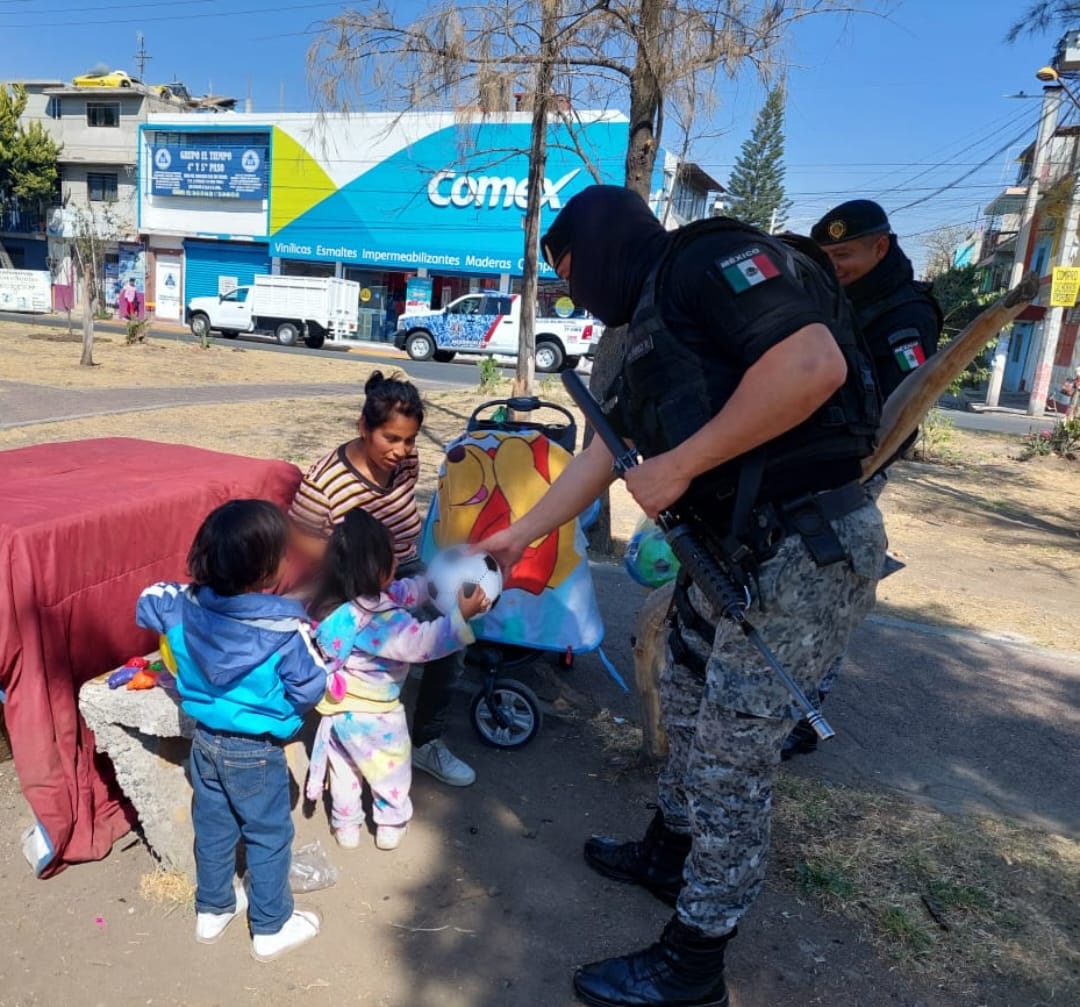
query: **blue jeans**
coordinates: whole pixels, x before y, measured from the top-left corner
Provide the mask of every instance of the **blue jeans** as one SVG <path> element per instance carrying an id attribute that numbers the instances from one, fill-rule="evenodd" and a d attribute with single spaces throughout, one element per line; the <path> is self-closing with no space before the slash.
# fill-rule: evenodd
<path id="1" fill-rule="evenodd" d="M 276 934 L 293 913 L 293 900 L 289 885 L 293 828 L 287 767 L 282 744 L 265 738 L 215 733 L 200 726 L 194 732 L 189 769 L 193 788 L 192 820 L 194 828 L 197 883 L 196 911 L 220 914 L 236 909 L 233 881 L 236 867 L 236 850 L 239 839 L 244 839 L 249 876 L 249 923 L 252 934 Z"/>

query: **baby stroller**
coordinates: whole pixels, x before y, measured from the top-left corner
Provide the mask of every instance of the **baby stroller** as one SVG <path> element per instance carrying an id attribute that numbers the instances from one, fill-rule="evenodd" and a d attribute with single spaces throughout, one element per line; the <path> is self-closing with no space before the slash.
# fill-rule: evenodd
<path id="1" fill-rule="evenodd" d="M 501 748 L 520 748 L 533 739 L 542 727 L 543 715 L 538 697 L 526 684 L 504 674 L 506 669 L 531 661 L 542 651 L 555 652 L 567 667 L 575 655 L 598 649 L 604 632 L 587 559 L 580 517 L 531 545 L 505 578 L 503 594 L 490 612 L 472 623 L 478 641 L 466 653 L 466 665 L 482 669 L 484 682 L 470 704 L 470 721 L 484 743 Z M 477 542 L 506 526 L 532 506 L 567 465 L 575 448 L 577 429 L 572 413 L 560 405 L 531 396 L 484 401 L 470 416 L 464 433 L 447 446 L 421 540 L 421 555 L 427 562 L 439 549 L 453 544 Z M 540 422 L 532 416 L 543 409 L 558 415 L 552 422 Z M 510 419 L 511 413 L 530 414 L 527 420 Z M 610 664 L 609 671 L 625 687 Z"/>

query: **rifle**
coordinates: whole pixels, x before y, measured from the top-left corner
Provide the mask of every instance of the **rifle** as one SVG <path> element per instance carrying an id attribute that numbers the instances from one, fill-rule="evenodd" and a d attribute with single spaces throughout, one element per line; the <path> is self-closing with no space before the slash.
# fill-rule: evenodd
<path id="1" fill-rule="evenodd" d="M 834 738 L 835 732 L 780 663 L 745 614 L 750 601 L 748 592 L 739 589 L 731 576 L 699 541 L 690 524 L 673 508 L 658 514 L 657 520 L 674 554 L 685 571 L 723 615 L 735 622 L 772 668 L 801 709 L 820 740 Z M 561 376 L 567 392 L 614 457 L 614 472 L 621 478 L 640 463 L 636 451 L 626 446 L 612 428 L 600 407 L 578 375 L 572 371 L 564 371 Z"/>

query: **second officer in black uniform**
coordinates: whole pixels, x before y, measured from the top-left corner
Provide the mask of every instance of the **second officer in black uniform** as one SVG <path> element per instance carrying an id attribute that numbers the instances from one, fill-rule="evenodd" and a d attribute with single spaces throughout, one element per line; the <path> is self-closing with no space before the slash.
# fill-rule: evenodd
<path id="1" fill-rule="evenodd" d="M 838 278 L 855 310 L 858 321 L 874 358 L 879 386 L 885 399 L 889 396 L 906 376 L 936 351 L 942 323 L 942 313 L 927 284 L 915 280 L 912 264 L 901 249 L 881 206 L 870 200 L 859 199 L 847 202 L 826 213 L 813 227 L 810 235 L 832 260 Z"/>

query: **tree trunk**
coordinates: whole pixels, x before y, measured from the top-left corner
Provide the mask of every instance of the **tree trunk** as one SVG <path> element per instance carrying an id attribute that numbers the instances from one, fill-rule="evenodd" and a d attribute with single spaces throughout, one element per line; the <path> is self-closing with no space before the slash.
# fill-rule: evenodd
<path id="1" fill-rule="evenodd" d="M 82 327 L 83 331 L 82 344 L 81 366 L 93 366 L 94 321 L 97 307 L 97 297 L 91 293 L 93 286 L 84 275 L 82 279 L 83 309 Z"/>
<path id="2" fill-rule="evenodd" d="M 659 81 L 651 68 L 650 57 L 655 60 L 660 56 L 658 45 L 663 7 L 662 0 L 641 0 L 638 23 L 639 37 L 636 58 L 630 80 L 630 128 L 626 159 L 624 184 L 648 203 L 652 188 L 652 177 L 659 139 L 659 118 L 662 97 Z M 602 555 L 613 555 L 614 546 L 611 536 L 610 492 L 605 490 L 600 499 L 600 510 L 596 520 L 587 533 L 589 547 L 592 552 Z M 602 391 L 596 380 L 596 364 L 590 383 L 591 392 Z M 594 432 L 588 427 L 583 437 L 586 445 L 591 441 Z"/>
<path id="3" fill-rule="evenodd" d="M 658 119 L 661 107 L 661 87 L 650 62 L 660 58 L 659 41 L 663 0 L 641 0 L 638 24 L 639 33 L 636 57 L 630 80 L 630 127 L 625 169 L 625 186 L 636 192 L 648 202 L 660 131 Z"/>
<path id="4" fill-rule="evenodd" d="M 554 38 L 557 29 L 558 0 L 541 0 L 541 32 L 540 61 L 537 70 L 532 119 L 525 228 L 525 245 L 521 305 L 521 323 L 514 395 L 530 395 L 533 387 L 535 372 L 535 342 L 540 214 L 546 165 L 548 113 L 553 75 Z"/>

